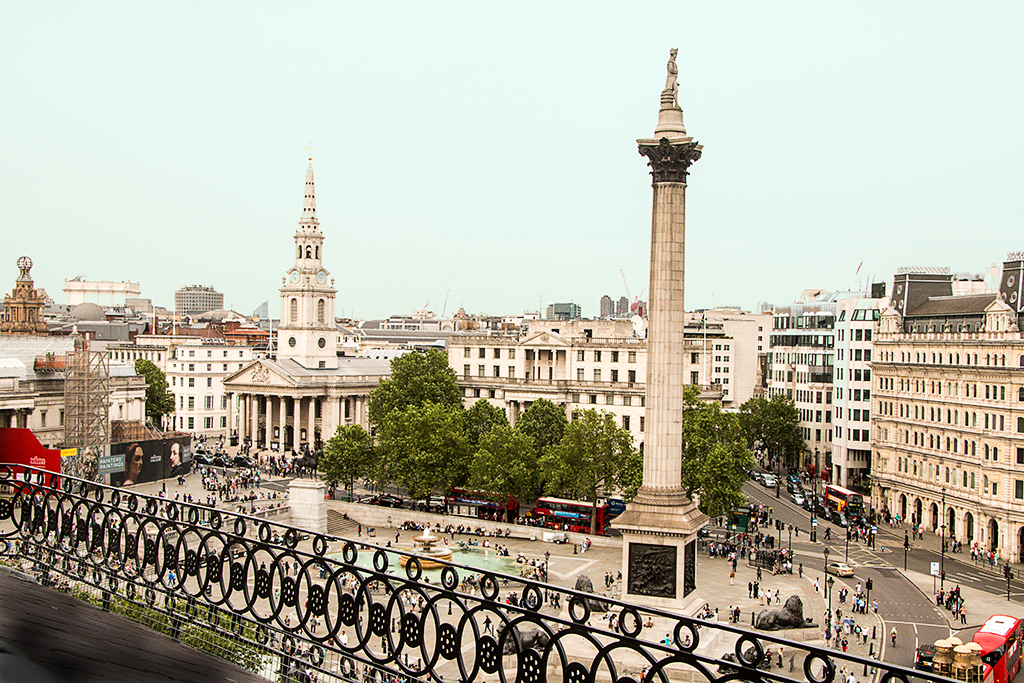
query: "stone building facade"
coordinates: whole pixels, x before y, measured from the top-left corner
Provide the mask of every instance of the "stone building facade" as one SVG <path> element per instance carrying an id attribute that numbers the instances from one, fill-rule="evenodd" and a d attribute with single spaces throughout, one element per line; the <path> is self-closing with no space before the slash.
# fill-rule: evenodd
<path id="1" fill-rule="evenodd" d="M 48 326 L 43 319 L 43 312 L 46 302 L 45 292 L 34 287 L 34 282 L 30 274 L 32 260 L 26 256 L 21 256 L 17 262 L 19 273 L 11 295 L 5 295 L 3 316 L 0 320 L 0 334 L 11 335 L 38 335 L 47 333 Z"/>
<path id="2" fill-rule="evenodd" d="M 897 275 L 889 305 L 882 313 L 875 342 L 874 368 L 873 501 L 876 508 L 897 515 L 930 531 L 996 552 L 1001 560 L 1024 561 L 1024 338 L 1021 333 L 1021 278 L 1024 273 L 1024 254 L 1016 253 L 1004 263 L 999 292 L 954 296 L 949 269 L 902 268 Z"/>

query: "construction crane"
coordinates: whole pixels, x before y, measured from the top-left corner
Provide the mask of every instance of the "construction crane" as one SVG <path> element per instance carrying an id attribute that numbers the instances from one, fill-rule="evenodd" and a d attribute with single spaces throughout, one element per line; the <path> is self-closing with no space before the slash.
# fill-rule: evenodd
<path id="1" fill-rule="evenodd" d="M 621 268 L 620 271 L 627 294 L 627 299 L 631 300 L 629 309 L 631 314 L 636 314 L 638 308 L 639 296 L 635 298 L 631 295 L 624 272 Z M 642 290 L 641 295 L 644 293 Z"/>

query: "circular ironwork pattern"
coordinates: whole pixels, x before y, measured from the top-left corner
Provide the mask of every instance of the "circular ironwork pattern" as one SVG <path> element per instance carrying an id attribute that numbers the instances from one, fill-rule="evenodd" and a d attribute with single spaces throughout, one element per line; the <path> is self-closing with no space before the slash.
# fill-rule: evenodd
<path id="1" fill-rule="evenodd" d="M 589 624 L 594 596 L 515 577 L 445 564 L 439 582 L 420 582 L 422 566 L 414 556 L 399 573 L 389 571 L 394 559 L 381 548 L 370 546 L 372 568 L 357 566 L 361 542 L 343 538 L 341 557 L 327 555 L 330 537 L 313 533 L 301 544 L 302 531 L 276 523 L 187 503 L 175 503 L 59 476 L 0 465 L 0 477 L 14 494 L 10 500 L 0 500 L 0 520 L 11 522 L 0 535 L 0 553 L 33 567 L 49 582 L 66 578 L 106 594 L 105 599 L 139 600 L 179 621 L 201 621 L 286 656 L 300 656 L 314 668 L 332 662 L 325 673 L 354 672 L 369 665 L 369 680 L 385 680 L 392 676 L 422 678 L 453 659 L 459 671 L 445 679 L 476 680 L 482 673 L 525 682 L 561 679 L 573 683 L 602 679 L 625 683 L 635 680 L 635 672 L 615 670 L 630 652 L 649 664 L 650 681 L 668 682 L 668 664 L 687 664 L 708 681 L 716 679 L 715 666 L 722 666 L 728 680 L 767 680 L 756 668 L 764 663 L 766 647 L 805 651 L 802 668 L 809 683 L 831 683 L 837 675 L 836 659 L 862 664 L 854 657 L 765 634 L 679 616 L 601 597 L 618 616 L 618 634 Z M 728 662 L 696 651 L 705 627 L 737 636 L 736 661 Z M 914 672 L 876 661 L 884 683 L 907 683 Z M 673 639 L 667 647 L 657 634 L 642 625 L 650 616 L 672 625 Z M 566 600 L 567 611 L 559 615 L 543 605 L 546 590 Z M 515 605 L 503 599 L 502 582 L 521 596 Z M 575 656 L 578 647 L 591 647 L 593 658 Z M 474 582 L 479 594 L 463 591 Z"/>

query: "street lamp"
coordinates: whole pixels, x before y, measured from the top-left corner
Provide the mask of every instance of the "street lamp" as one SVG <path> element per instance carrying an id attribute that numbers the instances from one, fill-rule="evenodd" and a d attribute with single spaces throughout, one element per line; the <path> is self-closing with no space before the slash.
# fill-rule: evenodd
<path id="1" fill-rule="evenodd" d="M 546 550 L 545 555 L 545 573 L 544 577 L 545 579 L 545 583 L 549 583 L 549 566 L 550 552 Z"/>
<path id="2" fill-rule="evenodd" d="M 829 548 L 827 546 L 823 549 L 824 561 L 824 570 L 827 575 L 828 559 L 830 552 Z"/>
<path id="3" fill-rule="evenodd" d="M 845 556 L 845 561 L 848 562 L 849 560 L 848 554 L 849 552 L 849 543 L 851 534 L 851 530 L 849 525 L 846 530 Z M 849 518 L 847 518 L 847 523 L 850 524 Z"/>
<path id="4" fill-rule="evenodd" d="M 941 540 L 940 563 L 940 591 L 944 590 L 944 579 L 945 575 L 944 568 L 945 538 L 945 530 L 946 512 L 945 503 L 946 487 L 941 488 L 942 496 L 941 523 Z"/>
<path id="5" fill-rule="evenodd" d="M 832 589 L 834 584 L 834 580 L 830 575 L 826 581 L 828 593 L 828 605 L 829 619 L 832 620 Z"/>

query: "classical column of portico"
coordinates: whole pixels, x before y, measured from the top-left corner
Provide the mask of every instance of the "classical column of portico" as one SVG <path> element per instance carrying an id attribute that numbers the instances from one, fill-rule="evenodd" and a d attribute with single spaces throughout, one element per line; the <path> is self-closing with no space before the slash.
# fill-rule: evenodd
<path id="1" fill-rule="evenodd" d="M 324 411 L 321 424 L 322 438 L 325 441 L 333 436 L 338 426 L 339 402 L 338 397 L 327 396 L 324 400 L 325 402 L 325 411 Z"/>
<path id="2" fill-rule="evenodd" d="M 259 448 L 258 439 L 258 422 L 259 408 L 258 397 L 255 393 L 250 393 L 248 398 L 249 400 L 249 408 L 250 426 L 251 432 L 250 437 L 253 448 Z"/>
<path id="3" fill-rule="evenodd" d="M 283 453 L 285 449 L 286 429 L 286 412 L 287 396 L 279 396 L 279 408 L 278 412 L 279 416 L 279 425 L 280 433 L 279 444 L 280 452 Z"/>
<path id="4" fill-rule="evenodd" d="M 226 392 L 226 427 L 224 435 L 225 439 L 230 438 L 233 422 L 233 416 L 234 412 L 233 407 L 233 400 L 234 396 L 233 392 Z"/>
<path id="5" fill-rule="evenodd" d="M 308 400 L 309 402 L 307 420 L 307 443 L 311 451 L 313 450 L 315 441 L 314 438 L 315 434 L 314 430 L 316 397 L 311 396 Z"/>
<path id="6" fill-rule="evenodd" d="M 614 524 L 623 533 L 623 600 L 690 612 L 698 596 L 687 597 L 695 590 L 696 533 L 708 520 L 681 486 L 682 427 L 681 420 L 685 354 L 684 335 L 685 191 L 689 166 L 701 157 L 702 146 L 687 135 L 677 101 L 675 50 L 671 51 L 669 74 L 661 99 L 661 108 L 654 138 L 638 140 L 640 154 L 648 158 L 653 178 L 653 196 L 647 350 L 646 420 L 643 483 L 632 503 Z"/>
<path id="7" fill-rule="evenodd" d="M 267 393 L 264 400 L 265 406 L 265 431 L 264 448 L 269 451 L 272 434 L 272 398 L 271 394 Z"/>
<path id="8" fill-rule="evenodd" d="M 291 401 L 293 414 L 292 421 L 293 430 L 292 431 L 292 437 L 290 443 L 290 449 L 293 453 L 297 450 L 297 446 L 299 442 L 299 430 L 302 398 L 296 397 L 292 397 Z"/>

